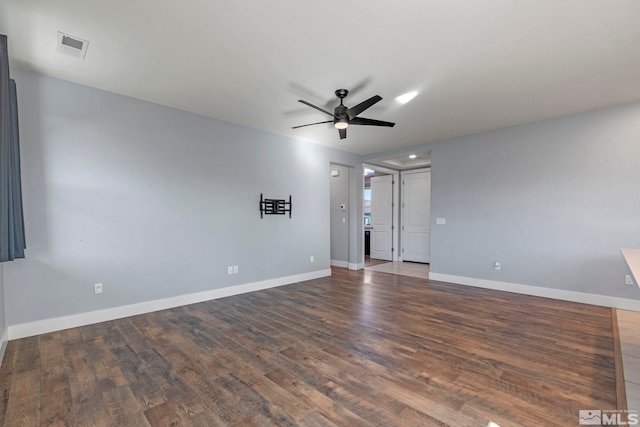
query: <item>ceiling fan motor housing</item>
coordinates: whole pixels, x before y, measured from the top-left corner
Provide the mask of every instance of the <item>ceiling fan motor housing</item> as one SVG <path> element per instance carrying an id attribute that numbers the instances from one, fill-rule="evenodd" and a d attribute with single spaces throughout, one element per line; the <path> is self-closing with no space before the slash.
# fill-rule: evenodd
<path id="1" fill-rule="evenodd" d="M 348 117 L 347 113 L 348 107 L 344 106 L 342 103 L 334 109 L 334 124 L 341 121 L 348 121 Z"/>

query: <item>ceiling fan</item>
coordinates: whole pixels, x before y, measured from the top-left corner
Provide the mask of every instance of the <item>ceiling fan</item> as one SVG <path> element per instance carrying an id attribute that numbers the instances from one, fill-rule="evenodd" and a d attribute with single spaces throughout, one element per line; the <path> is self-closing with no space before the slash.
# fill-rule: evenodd
<path id="1" fill-rule="evenodd" d="M 358 115 L 382 99 L 381 97 L 377 95 L 372 97 L 353 107 L 349 108 L 343 104 L 343 99 L 348 95 L 349 91 L 345 89 L 339 89 L 334 92 L 340 100 L 340 104 L 334 110 L 334 114 L 328 111 L 303 100 L 297 101 L 323 112 L 333 117 L 333 120 L 330 120 L 291 127 L 294 129 L 314 125 L 328 123 L 334 123 L 335 128 L 339 130 L 340 139 L 346 139 L 346 130 L 349 125 L 363 125 L 376 126 L 393 127 L 395 123 L 359 117 Z"/>

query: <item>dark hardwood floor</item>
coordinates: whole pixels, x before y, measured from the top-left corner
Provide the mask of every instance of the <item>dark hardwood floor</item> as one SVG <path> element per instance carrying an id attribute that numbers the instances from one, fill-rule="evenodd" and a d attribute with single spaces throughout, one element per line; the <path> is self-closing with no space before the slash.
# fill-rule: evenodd
<path id="1" fill-rule="evenodd" d="M 335 268 L 331 277 L 9 342 L 0 374 L 0 423 L 9 426 L 215 426 L 219 425 L 396 426 L 440 425 L 485 427 L 491 420 L 501 426 L 578 426 L 578 409 L 616 409 L 616 392 L 611 309 L 455 285 L 408 277 Z"/>

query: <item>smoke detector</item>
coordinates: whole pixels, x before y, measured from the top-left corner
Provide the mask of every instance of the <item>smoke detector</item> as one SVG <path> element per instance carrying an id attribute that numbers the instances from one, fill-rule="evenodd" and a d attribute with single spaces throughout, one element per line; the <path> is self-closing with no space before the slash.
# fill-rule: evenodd
<path id="1" fill-rule="evenodd" d="M 79 58 L 83 60 L 85 59 L 88 46 L 89 42 L 74 36 L 72 36 L 58 31 L 57 36 L 57 51 L 63 54 Z"/>

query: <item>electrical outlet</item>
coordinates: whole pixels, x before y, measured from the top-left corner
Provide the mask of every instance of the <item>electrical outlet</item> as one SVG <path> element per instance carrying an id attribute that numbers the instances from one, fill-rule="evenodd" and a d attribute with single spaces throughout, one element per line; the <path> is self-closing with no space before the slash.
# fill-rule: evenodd
<path id="1" fill-rule="evenodd" d="M 634 285 L 633 279 L 632 279 L 631 275 L 627 275 L 629 274 L 625 275 L 625 285 Z"/>
<path id="2" fill-rule="evenodd" d="M 494 263 L 494 270 L 498 271 L 501 270 L 501 264 L 500 262 L 496 260 Z"/>
<path id="3" fill-rule="evenodd" d="M 101 283 L 97 283 L 95 284 L 94 285 L 94 291 L 96 295 L 98 294 L 102 294 L 103 292 L 103 284 Z"/>
<path id="4" fill-rule="evenodd" d="M 233 265 L 233 274 L 238 274 L 239 270 L 239 268 L 236 264 L 234 267 Z"/>
<path id="5" fill-rule="evenodd" d="M 310 263 L 314 263 L 315 261 L 313 254 L 311 257 L 310 255 Z"/>
<path id="6" fill-rule="evenodd" d="M 233 266 L 228 266 L 228 275 L 230 275 L 234 274 L 234 271 Z"/>

